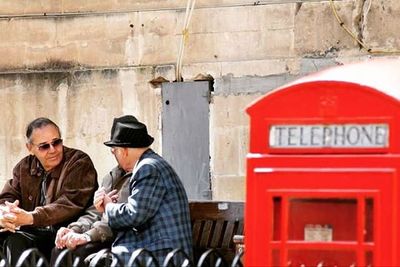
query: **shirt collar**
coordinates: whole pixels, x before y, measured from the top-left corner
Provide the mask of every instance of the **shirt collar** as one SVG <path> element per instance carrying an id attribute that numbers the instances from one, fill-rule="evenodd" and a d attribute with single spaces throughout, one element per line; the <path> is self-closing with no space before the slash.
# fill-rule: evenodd
<path id="1" fill-rule="evenodd" d="M 36 176 L 41 177 L 46 172 L 43 167 L 39 160 L 34 156 L 32 154 L 32 158 L 30 166 L 30 172 L 31 176 Z M 55 168 L 49 172 L 51 178 L 56 178 L 60 176 L 65 160 L 65 148 L 64 146 L 63 158 L 61 162 Z"/>

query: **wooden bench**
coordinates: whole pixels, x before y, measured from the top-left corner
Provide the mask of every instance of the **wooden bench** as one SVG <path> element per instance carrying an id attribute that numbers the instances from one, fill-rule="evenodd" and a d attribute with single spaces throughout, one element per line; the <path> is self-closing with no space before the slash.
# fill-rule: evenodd
<path id="1" fill-rule="evenodd" d="M 236 250 L 236 246 L 233 239 L 234 235 L 243 235 L 244 207 L 244 202 L 214 201 L 193 201 L 189 202 L 190 208 L 193 237 L 194 260 L 197 262 L 202 253 L 211 248 L 216 249 L 224 257 L 227 262 L 232 262 L 235 256 Z"/>

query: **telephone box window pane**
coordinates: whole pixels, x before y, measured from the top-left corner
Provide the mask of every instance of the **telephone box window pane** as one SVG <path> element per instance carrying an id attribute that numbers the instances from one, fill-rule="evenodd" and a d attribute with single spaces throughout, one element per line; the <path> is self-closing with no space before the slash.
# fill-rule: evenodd
<path id="1" fill-rule="evenodd" d="M 278 250 L 272 250 L 272 267 L 281 267 L 282 265 L 280 263 L 280 251 Z"/>
<path id="2" fill-rule="evenodd" d="M 365 200 L 365 213 L 366 211 L 365 220 L 365 242 L 372 242 L 374 241 L 373 237 L 374 231 L 373 233 L 374 227 L 374 219 L 373 221 L 374 215 L 374 202 L 372 198 L 369 198 Z"/>
<path id="3" fill-rule="evenodd" d="M 274 197 L 273 200 L 273 240 L 276 241 L 281 239 L 280 235 L 281 223 L 281 197 Z"/>
<path id="4" fill-rule="evenodd" d="M 356 253 L 353 251 L 343 251 L 321 250 L 301 250 L 288 250 L 288 260 L 290 264 L 289 266 L 350 266 L 357 266 L 356 261 Z"/>
<path id="5" fill-rule="evenodd" d="M 366 252 L 366 257 L 365 259 L 366 267 L 369 267 L 373 266 L 373 253 L 369 251 L 370 252 Z"/>
<path id="6" fill-rule="evenodd" d="M 294 198 L 289 200 L 288 228 L 289 226 L 288 237 L 289 240 L 294 240 L 314 242 L 347 241 L 357 241 L 357 199 L 351 199 L 329 198 L 326 199 L 322 198 L 309 199 L 303 198 Z"/>

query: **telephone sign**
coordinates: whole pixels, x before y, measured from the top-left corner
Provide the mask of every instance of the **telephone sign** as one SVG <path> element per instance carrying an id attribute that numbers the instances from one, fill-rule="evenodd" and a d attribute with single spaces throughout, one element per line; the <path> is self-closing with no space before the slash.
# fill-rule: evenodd
<path id="1" fill-rule="evenodd" d="M 296 148 L 312 148 L 335 147 L 341 147 L 356 148 L 367 147 L 371 148 L 376 147 L 387 147 L 388 145 L 389 129 L 387 124 L 354 124 L 332 125 L 272 125 L 269 134 L 270 138 L 269 143 L 269 147 L 282 148 L 286 148 L 291 147 Z"/>

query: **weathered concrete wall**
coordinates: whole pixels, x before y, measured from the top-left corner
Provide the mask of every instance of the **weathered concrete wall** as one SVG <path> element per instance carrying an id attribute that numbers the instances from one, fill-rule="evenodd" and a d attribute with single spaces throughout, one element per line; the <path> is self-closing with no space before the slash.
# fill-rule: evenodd
<path id="1" fill-rule="evenodd" d="M 51 1 L 16 1 L 6 0 L 0 2 L 0 99 L 2 114 L 0 121 L 0 146 L 4 156 L 0 161 L 0 180 L 4 181 L 11 173 L 12 166 L 25 154 L 23 133 L 26 123 L 38 116 L 49 116 L 59 123 L 64 133 L 67 145 L 78 147 L 90 153 L 101 176 L 116 163 L 102 143 L 109 138 L 110 125 L 114 116 L 131 113 L 147 122 L 151 133 L 156 137 L 155 149 L 160 152 L 160 109 L 160 89 L 148 83 L 155 78 L 162 77 L 168 81 L 175 81 L 175 67 L 187 1 L 129 0 Z M 328 1 L 309 0 L 301 4 L 286 0 L 253 1 L 239 0 L 197 0 L 189 29 L 189 38 L 185 49 L 182 74 L 184 80 L 191 80 L 200 74 L 213 76 L 215 82 L 210 112 L 211 168 L 213 198 L 218 199 L 243 199 L 248 137 L 248 118 L 244 110 L 247 105 L 268 91 L 301 76 L 330 66 L 368 59 L 374 56 L 399 56 L 385 53 L 367 53 L 340 26 Z M 400 37 L 397 33 L 400 8 L 400 1 L 343 0 L 334 2 L 338 14 L 348 28 L 373 51 L 394 51 L 400 48 Z"/>

